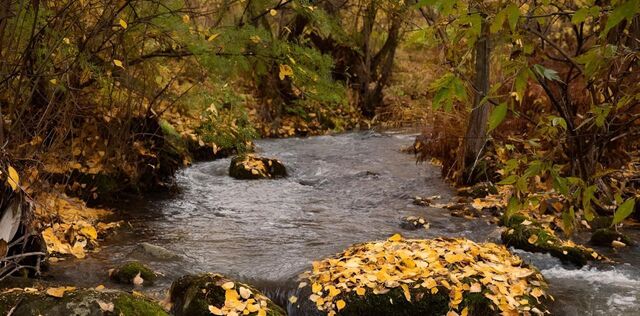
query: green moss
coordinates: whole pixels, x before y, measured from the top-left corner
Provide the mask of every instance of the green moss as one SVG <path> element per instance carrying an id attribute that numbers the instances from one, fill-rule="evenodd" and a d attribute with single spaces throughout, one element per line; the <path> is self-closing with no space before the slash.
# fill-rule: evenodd
<path id="1" fill-rule="evenodd" d="M 26 293 L 21 291 L 17 291 L 0 295 L 0 315 L 6 315 L 11 309 L 13 311 L 12 315 L 17 316 L 46 315 L 101 315 L 105 314 L 99 303 L 112 303 L 114 307 L 113 311 L 113 315 L 139 316 L 164 316 L 168 315 L 158 304 L 146 298 L 136 296 L 120 291 L 109 290 L 103 291 L 96 291 L 92 289 L 81 289 L 65 293 L 62 298 L 57 298 L 46 295 L 42 292 L 34 293 Z"/>
<path id="2" fill-rule="evenodd" d="M 225 302 L 225 290 L 220 286 L 227 282 L 234 282 L 229 279 L 221 275 L 217 274 L 205 273 L 207 274 L 191 275 L 184 276 L 173 282 L 170 292 L 170 296 L 172 304 L 172 314 L 176 316 L 207 316 L 211 315 L 208 306 L 211 305 L 219 307 L 224 306 Z M 279 316 L 286 315 L 284 310 L 266 298 L 268 310 L 266 315 L 273 316 Z M 236 288 L 242 286 L 251 290 L 255 297 L 263 296 L 258 290 L 248 285 L 234 281 Z M 252 313 L 253 316 L 257 315 L 257 313 Z"/>
<path id="3" fill-rule="evenodd" d="M 157 304 L 142 298 L 138 298 L 131 295 L 125 294 L 121 294 L 113 301 L 114 305 L 114 311 L 116 315 L 139 316 L 158 316 L 169 315 Z"/>
<path id="4" fill-rule="evenodd" d="M 132 284 L 134 279 L 139 273 L 145 283 L 151 284 L 156 280 L 157 276 L 154 271 L 149 268 L 143 264 L 137 261 L 132 261 L 125 264 L 113 271 L 111 275 L 111 279 L 117 282 L 127 284 Z"/>

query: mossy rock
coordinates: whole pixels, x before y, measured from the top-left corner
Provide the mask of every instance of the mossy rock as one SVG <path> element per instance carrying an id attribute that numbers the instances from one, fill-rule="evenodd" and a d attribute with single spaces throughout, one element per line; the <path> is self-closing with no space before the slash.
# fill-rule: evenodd
<path id="1" fill-rule="evenodd" d="M 143 284 L 153 284 L 157 277 L 156 273 L 151 269 L 145 265 L 137 261 L 131 261 L 133 262 L 128 262 L 110 272 L 110 278 L 114 281 L 118 283 L 127 284 L 132 284 L 135 277 L 139 274 L 143 280 Z"/>
<path id="2" fill-rule="evenodd" d="M 234 292 L 237 298 L 241 301 L 245 303 L 252 299 L 256 304 L 266 311 L 266 315 L 271 316 L 279 316 L 286 315 L 285 311 L 270 300 L 256 289 L 248 285 L 238 282 L 233 281 L 219 274 L 205 273 L 206 274 L 190 275 L 184 276 L 173 282 L 170 291 L 170 297 L 172 305 L 171 313 L 176 316 L 208 316 L 212 315 L 209 306 L 221 309 L 225 306 L 227 291 Z M 249 290 L 251 294 L 242 298 L 242 294 L 247 295 L 247 292 L 243 292 L 241 288 Z M 233 288 L 227 289 L 222 287 L 233 283 Z M 258 315 L 258 311 L 254 311 L 247 314 L 253 316 Z M 242 310 L 237 312 L 242 315 Z M 260 301 L 264 305 L 259 305 Z M 247 305 L 246 309 L 250 309 Z"/>
<path id="3" fill-rule="evenodd" d="M 237 156 L 232 159 L 229 170 L 229 175 L 234 178 L 246 180 L 267 179 L 281 178 L 287 176 L 287 171 L 285 166 L 277 159 L 258 157 L 251 155 L 244 155 L 242 156 Z"/>
<path id="4" fill-rule="evenodd" d="M 507 228 L 501 235 L 502 240 L 505 245 L 531 252 L 546 253 L 558 258 L 562 261 L 572 263 L 578 266 L 584 266 L 590 261 L 607 259 L 596 253 L 593 249 L 560 240 L 551 230 L 545 228 L 539 223 L 521 214 L 514 214 L 508 218 L 503 217 L 501 224 Z"/>
<path id="5" fill-rule="evenodd" d="M 590 241 L 591 244 L 599 246 L 611 246 L 613 241 L 621 242 L 629 246 L 633 245 L 634 243 L 629 237 L 623 234 L 612 229 L 607 228 L 603 228 L 595 231 L 592 235 Z"/>
<path id="6" fill-rule="evenodd" d="M 0 315 L 6 315 L 12 310 L 12 316 L 50 315 L 56 315 L 65 316 L 69 315 L 82 316 L 116 315 L 137 316 L 169 316 L 160 305 L 146 298 L 132 295 L 123 291 L 108 290 L 98 291 L 91 289 L 82 289 L 65 292 L 63 297 L 59 298 L 47 295 L 42 291 L 35 293 L 27 293 L 20 290 L 7 293 L 0 294 Z"/>
<path id="7" fill-rule="evenodd" d="M 438 293 L 434 294 L 424 288 L 416 289 L 411 289 L 411 293 L 412 301 L 407 301 L 401 289 L 395 288 L 384 294 L 374 294 L 369 291 L 365 296 L 359 296 L 353 293 L 339 296 L 346 302 L 346 306 L 335 315 L 344 316 L 439 316 L 446 315 L 450 309 L 449 306 L 450 298 L 446 288 L 442 287 L 438 287 Z M 488 300 L 480 294 L 468 294 L 460 305 L 468 307 L 468 315 L 499 315 L 499 313 L 491 309 Z M 308 300 L 304 300 L 298 304 L 294 304 L 294 308 L 302 315 L 313 316 L 323 316 L 328 314 L 318 310 L 314 304 Z M 308 286 L 297 294 L 301 297 L 307 297 L 311 294 Z"/>

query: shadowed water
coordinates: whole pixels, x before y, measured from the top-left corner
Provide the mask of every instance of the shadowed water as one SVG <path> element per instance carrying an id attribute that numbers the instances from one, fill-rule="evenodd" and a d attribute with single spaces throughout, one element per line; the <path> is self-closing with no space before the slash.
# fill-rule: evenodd
<path id="1" fill-rule="evenodd" d="M 165 275 L 154 286 L 146 288 L 149 293 L 161 293 L 180 275 L 197 272 L 218 272 L 255 284 L 282 305 L 296 286 L 295 277 L 309 267 L 311 262 L 336 253 L 354 243 L 382 239 L 400 231 L 405 237 L 426 238 L 440 236 L 462 236 L 478 241 L 499 241 L 499 229 L 482 219 L 471 221 L 451 217 L 443 210 L 413 206 L 412 199 L 415 195 L 425 196 L 440 195 L 445 203 L 452 195 L 452 191 L 440 178 L 439 168 L 429 165 L 416 165 L 413 157 L 399 152 L 400 146 L 412 144 L 412 135 L 368 132 L 328 136 L 257 141 L 258 150 L 261 155 L 279 158 L 289 169 L 290 177 L 278 180 L 252 181 L 235 180 L 227 176 L 228 159 L 199 163 L 179 173 L 177 179 L 181 193 L 170 198 L 155 198 L 122 206 L 128 226 L 104 244 L 101 251 L 82 261 L 64 261 L 53 266 L 52 273 L 58 280 L 85 286 L 94 286 L 107 283 L 107 269 L 129 259 L 141 260 Z M 562 315 L 637 315 L 640 307 L 640 271 L 629 265 L 593 267 L 578 270 L 563 266 L 550 256 L 525 254 L 524 258 L 537 264 L 551 283 L 552 294 L 557 298 L 552 312 Z M 134 247 L 141 242 L 149 242 L 166 248 L 181 255 L 182 259 L 170 261 L 157 260 L 140 253 Z M 420 214 L 432 224 L 430 230 L 404 231 L 399 226 L 401 217 Z M 619 260 L 638 264 L 640 260 L 637 249 L 632 249 Z"/>

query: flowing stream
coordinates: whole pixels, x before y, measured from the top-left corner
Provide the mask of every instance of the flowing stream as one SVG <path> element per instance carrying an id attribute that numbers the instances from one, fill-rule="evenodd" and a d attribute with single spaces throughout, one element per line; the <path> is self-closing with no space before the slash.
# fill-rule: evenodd
<path id="1" fill-rule="evenodd" d="M 68 260 L 54 264 L 50 274 L 58 281 L 84 286 L 104 285 L 118 287 L 108 281 L 107 270 L 127 260 L 138 259 L 165 275 L 153 285 L 143 290 L 153 295 L 162 296 L 173 280 L 184 274 L 202 272 L 218 272 L 255 285 L 280 304 L 286 304 L 288 295 L 296 288 L 296 275 L 310 267 L 310 262 L 335 254 L 353 243 L 383 239 L 399 231 L 408 238 L 427 238 L 439 236 L 464 237 L 480 242 L 499 242 L 499 227 L 487 223 L 487 219 L 469 220 L 451 217 L 446 210 L 421 207 L 412 204 L 412 197 L 440 195 L 443 203 L 448 202 L 454 192 L 441 180 L 439 168 L 429 165 L 416 165 L 412 156 L 398 152 L 401 146 L 412 144 L 414 134 L 365 132 L 327 136 L 256 141 L 259 154 L 280 159 L 288 168 L 290 177 L 278 180 L 250 181 L 234 180 L 227 175 L 229 159 L 198 163 L 179 173 L 177 177 L 180 193 L 171 197 L 153 197 L 146 200 L 119 206 L 128 225 L 103 243 L 100 251 L 83 260 Z M 517 252 L 540 269 L 550 283 L 552 295 L 557 299 L 550 309 L 556 315 L 640 315 L 640 251 L 636 248 L 627 248 L 616 253 L 606 249 L 597 249 L 623 263 L 615 265 L 590 266 L 580 269 L 564 265 L 550 256 Z M 176 260 L 158 260 L 144 254 L 135 247 L 142 242 L 147 242 L 167 248 L 181 256 Z M 430 230 L 405 231 L 400 228 L 400 218 L 411 215 L 424 216 L 430 223 Z"/>

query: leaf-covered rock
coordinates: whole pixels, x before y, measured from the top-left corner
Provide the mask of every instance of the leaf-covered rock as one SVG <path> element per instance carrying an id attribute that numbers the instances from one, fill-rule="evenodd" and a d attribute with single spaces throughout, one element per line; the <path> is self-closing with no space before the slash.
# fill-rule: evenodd
<path id="1" fill-rule="evenodd" d="M 515 214 L 507 218 L 503 218 L 503 224 L 506 228 L 501 237 L 504 244 L 508 246 L 517 248 L 532 252 L 548 253 L 553 256 L 565 262 L 569 262 L 579 266 L 585 265 L 589 261 L 608 260 L 599 254 L 594 250 L 557 237 L 551 229 L 542 225 L 538 222 L 519 214 Z"/>
<path id="2" fill-rule="evenodd" d="M 263 316 L 279 316 L 286 315 L 285 311 L 270 300 L 256 289 L 246 284 L 233 281 L 219 274 L 206 273 L 204 274 L 184 276 L 173 282 L 170 292 L 170 298 L 172 306 L 171 313 L 176 316 L 240 315 Z"/>
<path id="3" fill-rule="evenodd" d="M 45 290 L 38 290 L 34 288 L 19 288 L 8 290 L 0 294 L 0 315 L 6 315 L 10 313 L 14 316 L 49 315 L 74 315 L 78 316 L 111 315 L 144 316 L 169 316 L 160 305 L 142 296 L 129 294 L 121 291 L 108 290 L 80 289 L 66 288 L 49 288 Z"/>
<path id="4" fill-rule="evenodd" d="M 512 254 L 503 246 L 490 243 L 480 244 L 464 239 L 405 240 L 400 235 L 395 235 L 387 240 L 353 245 L 334 257 L 313 263 L 313 269 L 302 274 L 297 297 L 292 297 L 289 301 L 306 315 L 444 315 L 450 312 L 465 315 L 484 315 L 537 312 L 541 312 L 546 295 L 546 284 L 540 272 L 526 264 L 517 256 Z"/>
<path id="5" fill-rule="evenodd" d="M 276 159 L 257 157 L 253 155 L 244 155 L 235 157 L 232 159 L 229 170 L 229 175 L 237 179 L 251 180 L 260 179 L 271 179 L 285 177 L 287 176 L 287 171 L 285 166 L 280 161 Z"/>

